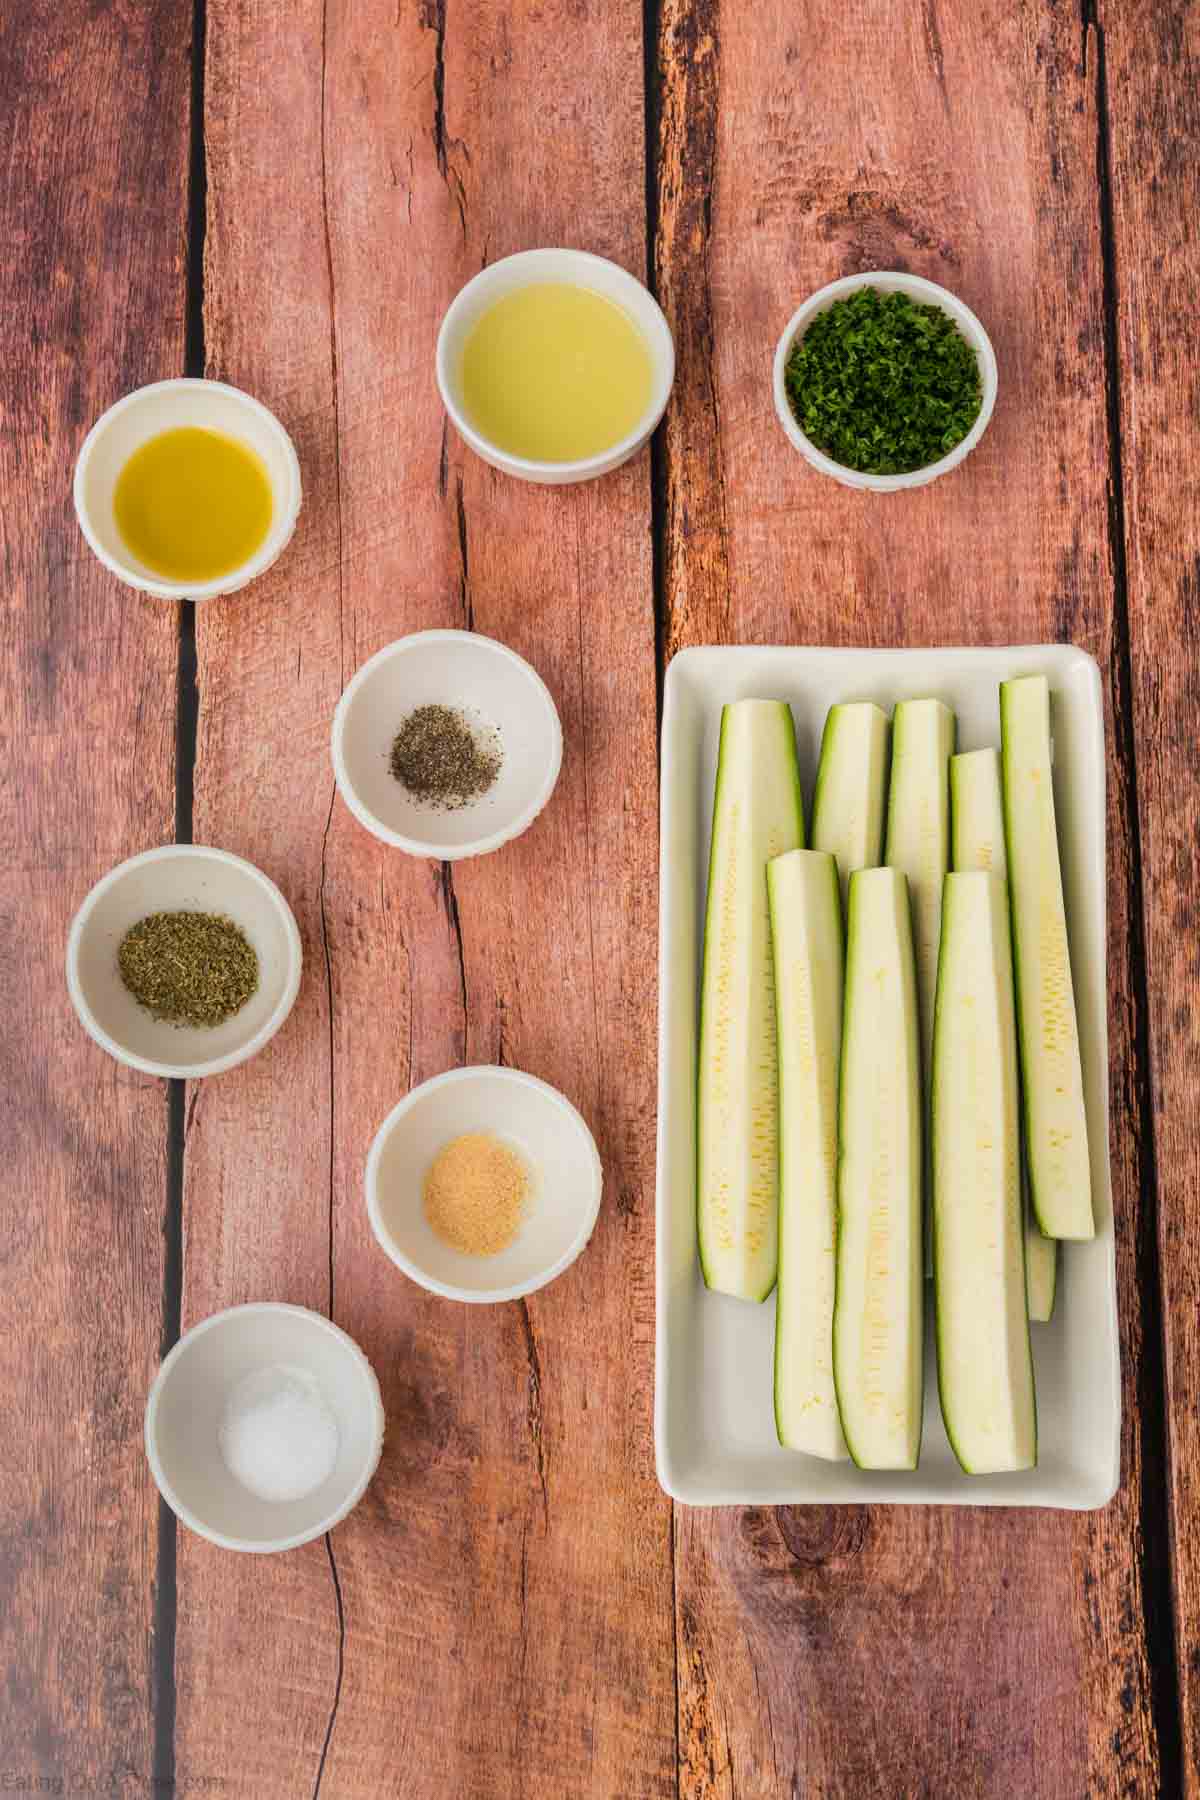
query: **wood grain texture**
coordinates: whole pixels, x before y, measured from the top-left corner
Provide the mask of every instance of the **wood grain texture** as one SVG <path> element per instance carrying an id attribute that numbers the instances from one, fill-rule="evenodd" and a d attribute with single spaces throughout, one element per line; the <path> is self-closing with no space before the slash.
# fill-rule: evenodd
<path id="1" fill-rule="evenodd" d="M 486 260 L 541 242 L 580 242 L 640 271 L 645 265 L 640 9 L 570 5 L 234 6 L 208 6 L 206 325 L 210 372 L 245 385 L 278 410 L 297 438 L 307 495 L 298 539 L 268 582 L 200 617 L 196 837 L 246 852 L 278 879 L 300 916 L 307 966 L 297 1013 L 262 1059 L 199 1094 L 187 1146 L 185 1318 L 255 1295 L 330 1307 L 378 1368 L 389 1419 L 383 1465 L 362 1507 L 324 1546 L 245 1566 L 180 1537 L 178 1770 L 220 1770 L 232 1793 L 451 1796 L 656 1796 L 673 1792 L 675 1762 L 669 1509 L 655 1483 L 651 1459 L 655 680 L 647 458 L 588 490 L 532 490 L 494 476 L 446 437 L 431 366 L 438 319 L 456 288 Z M 456 1309 L 408 1284 L 374 1246 L 362 1201 L 363 1162 L 376 1126 L 410 1084 L 464 1060 L 529 1068 L 571 1094 L 596 1132 L 606 1169 L 606 1197 L 593 1245 L 571 1274 L 524 1305 Z M 568 753 L 552 806 L 521 842 L 452 872 L 379 846 L 332 796 L 328 721 L 341 684 L 370 653 L 409 629 L 472 624 L 530 656 L 562 712 Z"/>
<path id="2" fill-rule="evenodd" d="M 1191 325 L 1200 270 L 1196 225 L 1200 210 L 1200 12 L 1195 5 L 1105 7 L 1103 17 L 1111 186 L 1125 543 L 1131 661 L 1130 698 L 1136 743 L 1147 971 L 1146 1020 L 1152 1046 L 1160 1260 L 1166 1360 L 1175 1625 L 1181 1697 L 1183 1780 L 1188 1795 L 1200 1794 L 1200 1543 L 1195 1502 L 1200 1433 L 1194 1396 L 1200 1298 L 1194 1251 L 1200 1204 L 1195 1113 L 1200 1064 L 1200 960 L 1196 929 L 1200 888 L 1196 844 L 1195 727 L 1200 701 L 1200 473 L 1194 448 L 1200 389 Z"/>
<path id="3" fill-rule="evenodd" d="M 1054 9 L 915 7 L 762 4 L 751 12 L 668 1 L 662 12 L 658 279 L 682 355 L 677 396 L 667 427 L 666 646 L 709 641 L 882 644 L 1075 640 L 1099 657 L 1112 697 L 1119 654 L 1107 533 L 1107 445 L 1094 34 Z M 684 1795 L 1150 1794 L 1159 1788 L 1154 1669 L 1144 1621 L 1140 1277 L 1143 1067 L 1135 1059 L 1129 948 L 1131 774 L 1116 747 L 1109 794 L 1113 1171 L 1126 1391 L 1121 1493 L 1100 1515 L 926 1510 L 681 1512 L 676 1557 L 682 1791 Z M 997 414 L 979 450 L 955 477 L 895 500 L 853 493 L 815 475 L 788 447 L 773 416 L 769 371 L 777 337 L 799 300 L 834 276 L 875 267 L 903 267 L 947 284 L 978 311 L 995 342 L 1001 373 Z"/>
<path id="4" fill-rule="evenodd" d="M 89 888 L 113 863 L 171 837 L 177 620 L 173 609 L 134 596 L 103 571 L 85 547 L 71 508 L 72 462 L 94 417 L 132 386 L 182 371 L 189 10 L 170 3 L 111 11 L 48 1 L 0 12 L 0 311 L 4 341 L 0 367 L 0 975 L 6 1018 L 0 1049 L 0 1141 L 4 1144 L 3 1369 L 0 1414 L 5 1450 L 0 1482 L 0 1780 L 14 1794 L 149 1782 L 154 1771 L 153 1648 L 157 1498 L 142 1451 L 142 1407 L 159 1351 L 166 1126 L 164 1085 L 118 1066 L 85 1036 L 70 1007 L 62 970 L 69 920 Z"/>
<path id="5" fill-rule="evenodd" d="M 274 410 L 294 437 L 301 465 L 305 504 L 288 554 L 265 579 L 234 598 L 198 609 L 196 634 L 199 716 L 194 791 L 194 838 L 247 856 L 276 880 L 294 908 L 303 938 L 304 972 L 296 1009 L 268 1050 L 243 1068 L 189 1090 L 185 1152 L 183 1325 L 239 1301 L 274 1298 L 328 1311 L 332 1073 L 321 907 L 322 853 L 331 800 L 327 726 L 341 683 L 335 386 L 323 181 L 322 7 L 211 5 L 207 14 L 205 104 L 207 195 L 204 319 L 208 374 L 246 388 Z M 313 1791 L 339 1670 L 338 1608 L 326 1547 L 321 1541 L 279 1558 L 232 1558 L 187 1531 L 179 1532 L 176 1763 L 179 1780 L 212 1772 L 236 1795 L 293 1795 Z"/>

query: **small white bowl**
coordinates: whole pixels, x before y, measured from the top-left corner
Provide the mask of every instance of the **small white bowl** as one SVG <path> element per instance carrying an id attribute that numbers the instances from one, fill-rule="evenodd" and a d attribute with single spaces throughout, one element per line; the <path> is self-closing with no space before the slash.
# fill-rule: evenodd
<path id="1" fill-rule="evenodd" d="M 513 254 L 485 268 L 461 289 L 444 316 L 437 343 L 436 372 L 441 398 L 459 435 L 488 465 L 520 479 L 546 485 L 574 483 L 604 475 L 624 464 L 649 440 L 666 407 L 674 380 L 675 356 L 671 332 L 662 311 L 646 287 L 617 264 L 589 252 L 560 248 L 543 248 Z M 647 344 L 652 362 L 652 390 L 645 412 L 628 435 L 605 451 L 578 461 L 539 461 L 515 456 L 491 442 L 475 428 L 463 401 L 461 371 L 465 343 L 476 322 L 494 303 L 520 287 L 549 282 L 563 282 L 589 288 L 616 302 L 634 320 Z"/>
<path id="2" fill-rule="evenodd" d="M 537 671 L 506 646 L 472 631 L 431 630 L 406 636 L 381 650 L 356 671 L 335 708 L 331 738 L 332 759 L 338 790 L 357 819 L 378 838 L 413 855 L 452 860 L 489 853 L 522 833 L 546 806 L 557 780 L 562 758 L 562 730 L 553 699 Z M 499 735 L 503 759 L 495 782 L 485 794 L 457 809 L 440 808 L 415 800 L 390 771 L 390 749 L 405 718 L 418 707 L 436 703 L 463 710 L 468 720 Z"/>
<path id="3" fill-rule="evenodd" d="M 91 889 L 75 916 L 68 937 L 66 969 L 69 992 L 81 1022 L 95 1041 L 121 1063 L 156 1076 L 191 1079 L 220 1073 L 250 1059 L 277 1033 L 291 1011 L 301 981 L 302 955 L 300 935 L 290 907 L 274 883 L 251 863 L 226 851 L 199 846 L 171 845 L 141 853 L 117 866 Z M 137 921 L 153 912 L 189 910 L 225 915 L 238 925 L 257 951 L 260 985 L 243 1007 L 223 1024 L 208 1029 L 157 1021 L 124 987 L 116 958 L 122 938 Z"/>
<path id="4" fill-rule="evenodd" d="M 418 1086 L 392 1110 L 375 1137 L 367 1161 L 365 1184 L 369 1220 L 382 1249 L 403 1272 L 425 1288 L 448 1299 L 477 1303 L 509 1301 L 533 1293 L 555 1279 L 575 1261 L 590 1239 L 599 1211 L 603 1172 L 593 1136 L 576 1108 L 556 1090 L 535 1077 L 505 1067 L 477 1066 L 451 1070 Z M 530 1208 L 512 1245 L 495 1256 L 475 1257 L 451 1249 L 434 1234 L 423 1213 L 423 1183 L 434 1157 L 449 1141 L 466 1132 L 491 1133 L 512 1145 L 523 1157 L 532 1175 Z"/>
<path id="5" fill-rule="evenodd" d="M 157 382 L 132 392 L 109 408 L 90 430 L 79 454 L 74 476 L 74 502 L 79 524 L 88 544 L 104 566 L 130 587 L 163 599 L 199 601 L 237 591 L 268 569 L 279 557 L 294 533 L 302 499 L 299 463 L 292 440 L 277 418 L 260 402 L 232 386 L 214 381 L 180 378 Z M 239 440 L 258 454 L 266 470 L 272 491 L 272 520 L 267 536 L 258 552 L 236 570 L 207 582 L 169 581 L 140 561 L 124 541 L 116 523 L 113 501 L 117 479 L 132 454 L 149 438 L 179 427 L 200 427 Z"/>
<path id="6" fill-rule="evenodd" d="M 350 1337 L 324 1316 L 295 1305 L 254 1302 L 211 1315 L 185 1333 L 164 1360 L 150 1389 L 145 1412 L 145 1450 L 158 1490 L 179 1519 L 196 1533 L 229 1550 L 263 1553 L 283 1551 L 318 1538 L 347 1516 L 362 1496 L 376 1470 L 382 1450 L 385 1420 L 378 1381 L 366 1357 Z M 220 1452 L 220 1427 L 229 1397 L 239 1382 L 254 1372 L 279 1364 L 302 1370 L 315 1380 L 339 1427 L 337 1459 L 325 1482 L 304 1498 L 279 1502 L 261 1500 L 229 1471 Z"/>
<path id="7" fill-rule="evenodd" d="M 818 471 L 851 488 L 881 492 L 891 492 L 923 486 L 956 468 L 978 444 L 991 418 L 996 398 L 998 377 L 995 354 L 988 335 L 976 315 L 949 291 L 927 280 L 900 272 L 874 271 L 838 279 L 817 291 L 793 314 L 777 345 L 773 374 L 775 408 L 783 430 L 793 445 Z M 791 408 L 785 388 L 785 369 L 793 343 L 802 336 L 815 315 L 862 287 L 873 287 L 884 293 L 902 292 L 918 303 L 935 304 L 948 314 L 977 355 L 982 387 L 981 409 L 971 430 L 945 457 L 920 469 L 905 473 L 882 475 L 859 472 L 841 465 L 817 448 L 800 427 Z"/>

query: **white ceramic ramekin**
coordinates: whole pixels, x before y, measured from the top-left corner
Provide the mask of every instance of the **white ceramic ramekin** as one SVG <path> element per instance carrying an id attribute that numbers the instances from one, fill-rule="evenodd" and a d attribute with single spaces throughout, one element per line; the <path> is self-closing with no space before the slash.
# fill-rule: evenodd
<path id="1" fill-rule="evenodd" d="M 223 850 L 191 845 L 170 845 L 140 853 L 115 867 L 91 889 L 76 914 L 69 932 L 66 962 L 68 990 L 80 1020 L 93 1039 L 118 1061 L 154 1076 L 193 1079 L 223 1072 L 251 1058 L 269 1042 L 289 1016 L 299 988 L 302 964 L 301 938 L 292 910 L 275 884 L 249 861 Z M 125 990 L 116 957 L 123 935 L 142 918 L 155 912 L 183 910 L 213 913 L 231 918 L 251 942 L 259 962 L 259 988 L 236 1014 L 213 1028 L 178 1026 L 156 1019 Z"/>
<path id="2" fill-rule="evenodd" d="M 531 482 L 550 485 L 574 483 L 604 475 L 625 463 L 647 442 L 665 411 L 673 383 L 675 363 L 673 339 L 664 315 L 646 287 L 617 264 L 589 252 L 559 248 L 542 248 L 514 254 L 486 267 L 460 290 L 444 317 L 437 342 L 436 373 L 442 400 L 459 436 L 486 462 L 503 472 Z M 537 461 L 512 455 L 488 440 L 475 427 L 462 399 L 461 368 L 466 339 L 482 314 L 497 301 L 520 287 L 549 282 L 570 282 L 593 290 L 616 302 L 631 316 L 647 343 L 652 361 L 652 389 L 647 407 L 631 433 L 605 451 L 579 461 Z"/>
<path id="3" fill-rule="evenodd" d="M 448 1071 L 414 1088 L 391 1112 L 378 1131 L 368 1157 L 365 1182 L 369 1220 L 382 1249 L 405 1274 L 434 1293 L 453 1300 L 478 1303 L 501 1302 L 529 1295 L 559 1277 L 583 1251 L 596 1224 L 602 1189 L 602 1168 L 593 1136 L 576 1108 L 557 1090 L 533 1076 L 501 1066 L 475 1066 Z M 532 1190 L 528 1213 L 512 1245 L 495 1256 L 474 1257 L 452 1249 L 434 1234 L 423 1211 L 423 1181 L 432 1161 L 447 1142 L 467 1132 L 492 1133 L 515 1146 L 531 1170 Z"/>
<path id="4" fill-rule="evenodd" d="M 445 629 L 413 633 L 380 650 L 355 673 L 338 702 L 332 726 L 331 751 L 337 787 L 356 818 L 378 838 L 410 854 L 449 861 L 489 853 L 524 832 L 546 805 L 557 781 L 562 759 L 562 731 L 555 703 L 538 673 L 509 647 L 475 632 Z M 405 717 L 428 703 L 458 708 L 498 735 L 502 751 L 501 767 L 492 789 L 455 811 L 440 809 L 414 800 L 389 771 L 391 745 Z"/>
<path id="5" fill-rule="evenodd" d="M 235 1551 L 266 1553 L 288 1550 L 325 1534 L 358 1504 L 379 1463 L 386 1421 L 377 1378 L 364 1354 L 346 1333 L 322 1315 L 294 1305 L 266 1302 L 233 1307 L 195 1324 L 167 1355 L 154 1380 L 147 1401 L 144 1430 L 146 1454 L 159 1491 L 184 1525 L 218 1545 Z M 226 1467 L 220 1449 L 220 1424 L 230 1394 L 245 1377 L 272 1365 L 301 1370 L 315 1381 L 338 1426 L 338 1455 L 329 1476 L 311 1493 L 291 1501 L 266 1501 L 249 1490 Z"/>
<path id="6" fill-rule="evenodd" d="M 107 410 L 88 433 L 77 460 L 74 479 L 74 503 L 80 527 L 91 549 L 106 568 L 129 586 L 162 599 L 199 601 L 239 590 L 270 568 L 286 547 L 294 533 L 302 498 L 299 464 L 292 440 L 278 419 L 256 399 L 229 385 L 214 381 L 181 378 L 158 382 L 132 392 Z M 272 491 L 272 520 L 267 536 L 257 553 L 238 568 L 208 582 L 171 582 L 139 561 L 120 535 L 112 501 L 119 475 L 132 454 L 148 439 L 168 430 L 191 426 L 219 432 L 244 443 L 261 457 Z"/>
<path id="7" fill-rule="evenodd" d="M 978 444 L 991 418 L 997 394 L 997 366 L 994 351 L 984 327 L 972 311 L 947 290 L 930 281 L 900 272 L 874 271 L 842 278 L 818 290 L 793 314 L 778 343 L 774 361 L 773 378 L 775 408 L 786 437 L 816 470 L 851 488 L 880 492 L 893 492 L 923 486 L 958 467 Z M 826 455 L 805 435 L 792 410 L 785 387 L 786 364 L 794 342 L 803 335 L 814 317 L 841 299 L 866 286 L 884 293 L 903 292 L 919 303 L 935 304 L 948 314 L 977 355 L 982 387 L 981 409 L 971 430 L 945 457 L 916 471 L 890 475 L 867 474 L 847 468 Z"/>

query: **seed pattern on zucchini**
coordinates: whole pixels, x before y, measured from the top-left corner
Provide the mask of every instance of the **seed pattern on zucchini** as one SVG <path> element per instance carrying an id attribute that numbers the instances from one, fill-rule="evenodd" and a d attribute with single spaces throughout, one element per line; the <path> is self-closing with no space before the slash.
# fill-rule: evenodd
<path id="1" fill-rule="evenodd" d="M 948 874 L 945 885 L 935 1022 L 932 1121 L 934 1283 L 939 1395 L 948 1437 L 962 1467 L 969 1475 L 1028 1469 L 1037 1461 L 1036 1408 L 1028 1323 L 1020 1170 L 1020 1139 L 1016 1036 L 1008 904 L 1003 878 L 986 870 Z"/>
<path id="2" fill-rule="evenodd" d="M 851 1457 L 863 1469 L 910 1469 L 918 1465 L 922 1427 L 924 1302 L 921 1178 L 923 1135 L 915 969 L 907 882 L 898 870 L 882 868 L 856 872 L 850 879 L 844 1015 L 840 1088 L 837 1268 L 834 1328 L 834 1370 L 841 1422 Z"/>
<path id="3" fill-rule="evenodd" d="M 782 1446 L 832 1460 L 848 1455 L 839 1422 L 832 1364 L 837 1188 L 837 1107 L 843 990 L 843 950 L 840 894 L 836 861 L 830 854 L 799 849 L 771 861 L 768 871 L 778 1032 L 780 1127 L 780 1227 L 776 1316 L 774 1392 L 777 1433 Z"/>
<path id="4" fill-rule="evenodd" d="M 701 1266 L 709 1288 L 758 1302 L 769 1294 L 776 1280 L 778 1192 L 778 1071 L 766 870 L 769 859 L 804 845 L 804 823 L 793 724 L 789 706 L 778 701 L 742 700 L 724 707 L 716 780 L 702 980 L 698 1086 L 698 1235 Z"/>
<path id="5" fill-rule="evenodd" d="M 1007 882 L 1008 874 L 1004 827 L 1000 754 L 995 748 L 986 748 L 953 756 L 950 767 L 953 867 L 958 871 L 991 870 Z M 1052 1317 L 1057 1281 L 1057 1242 L 1042 1235 L 1033 1216 L 1024 1162 L 1022 1169 L 1022 1204 L 1024 1223 L 1027 1294 L 1030 1319 L 1045 1323 Z"/>
<path id="6" fill-rule="evenodd" d="M 838 704 L 829 709 L 824 725 L 813 804 L 811 839 L 813 849 L 832 853 L 837 859 L 843 908 L 846 902 L 850 874 L 858 868 L 877 866 L 882 860 L 890 725 L 886 714 L 872 702 Z"/>
<path id="7" fill-rule="evenodd" d="M 1004 682 L 1000 689 L 1005 826 L 1012 913 L 1020 1059 L 1029 1175 L 1033 1207 L 1040 1228 L 1047 1236 L 1066 1239 L 1091 1239 L 1095 1231 L 1083 1083 L 1053 790 L 1048 682 L 1040 675 Z"/>

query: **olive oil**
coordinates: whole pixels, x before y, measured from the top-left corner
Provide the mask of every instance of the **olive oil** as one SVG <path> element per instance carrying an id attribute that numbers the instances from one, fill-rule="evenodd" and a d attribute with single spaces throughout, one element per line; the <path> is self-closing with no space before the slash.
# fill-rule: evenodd
<path id="1" fill-rule="evenodd" d="M 520 287 L 493 304 L 478 320 L 465 342 L 461 375 L 464 407 L 474 427 L 498 449 L 531 461 L 574 462 L 603 452 L 629 436 L 646 410 L 653 390 L 650 349 L 636 324 L 621 306 L 594 290 L 576 284 L 547 282 Z"/>
<path id="2" fill-rule="evenodd" d="M 267 536 L 272 516 L 272 493 L 266 469 L 258 455 L 241 441 L 208 429 L 188 426 L 167 430 L 147 440 L 131 455 L 118 476 L 113 499 L 117 527 L 128 548 L 144 565 L 168 580 L 207 582 L 235 571 L 257 552 Z"/>

